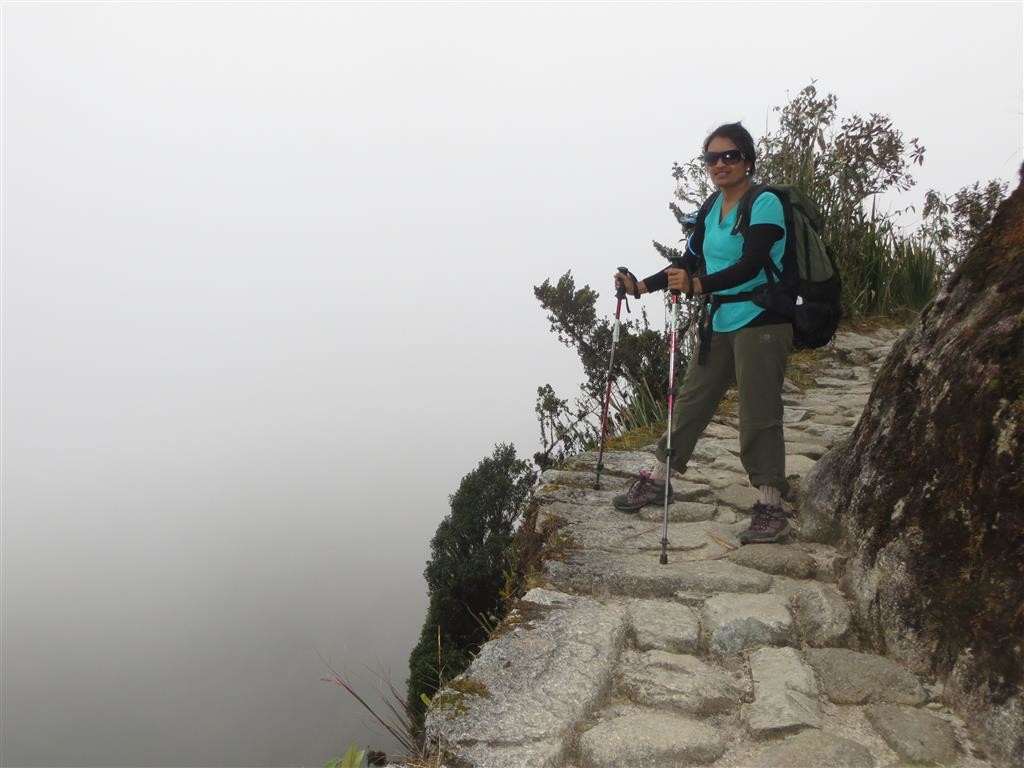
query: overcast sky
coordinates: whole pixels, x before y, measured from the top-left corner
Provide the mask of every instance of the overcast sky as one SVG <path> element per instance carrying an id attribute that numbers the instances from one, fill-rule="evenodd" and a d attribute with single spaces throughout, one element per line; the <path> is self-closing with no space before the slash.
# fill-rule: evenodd
<path id="1" fill-rule="evenodd" d="M 709 129 L 739 119 L 757 136 L 773 125 L 773 110 L 811 81 L 838 96 L 841 115 L 883 113 L 927 148 L 918 186 L 900 200 L 919 207 L 927 188 L 952 191 L 993 177 L 1014 182 L 1022 159 L 1022 3 L 178 3 L 2 2 L 2 57 L 2 753 L 3 765 L 319 765 L 372 733 L 343 692 L 318 681 L 327 663 L 352 674 L 383 668 L 401 686 L 425 610 L 424 566 L 432 535 L 459 480 L 500 441 L 513 441 L 527 459 L 539 447 L 533 405 L 537 386 L 550 381 L 566 397 L 582 378 L 577 360 L 550 334 L 531 287 L 570 269 L 613 309 L 607 276 L 621 263 L 644 275 L 660 265 L 649 241 L 673 242 L 671 165 L 694 157 Z"/>

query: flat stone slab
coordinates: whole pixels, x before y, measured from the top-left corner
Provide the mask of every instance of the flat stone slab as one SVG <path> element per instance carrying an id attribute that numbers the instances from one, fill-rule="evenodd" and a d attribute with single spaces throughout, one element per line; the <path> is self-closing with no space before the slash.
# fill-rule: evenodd
<path id="1" fill-rule="evenodd" d="M 724 753 L 726 746 L 725 736 L 721 730 L 695 720 L 670 713 L 639 711 L 602 720 L 580 736 L 578 750 L 582 764 L 594 768 L 622 768 L 626 766 L 658 766 L 695 765 L 711 763 Z M 515 765 L 534 765 L 529 763 L 509 763 L 506 768 Z"/>
<path id="2" fill-rule="evenodd" d="M 734 457 L 738 455 L 739 451 L 738 439 L 734 438 L 723 439 L 706 436 L 702 436 L 696 443 L 692 456 L 692 460 L 702 464 L 711 463 L 721 457 Z"/>
<path id="3" fill-rule="evenodd" d="M 858 375 L 855 369 L 843 367 L 838 367 L 830 364 L 822 369 L 823 374 L 836 379 L 840 379 L 846 381 L 853 381 L 858 379 Z M 870 380 L 865 375 L 864 380 Z M 864 370 L 862 368 L 858 370 Z"/>
<path id="4" fill-rule="evenodd" d="M 833 415 L 819 414 L 813 417 L 812 423 L 821 425 L 853 427 L 860 416 L 851 416 L 840 414 Z"/>
<path id="5" fill-rule="evenodd" d="M 903 758 L 914 763 L 949 765 L 957 761 L 957 743 L 953 727 L 947 722 L 925 711 L 906 706 L 891 704 L 876 704 L 865 708 L 865 715 L 890 747 Z"/>
<path id="6" fill-rule="evenodd" d="M 820 458 L 826 453 L 827 449 L 820 443 L 805 441 L 786 442 L 787 463 L 791 456 L 800 455 L 816 460 Z"/>
<path id="7" fill-rule="evenodd" d="M 739 436 L 739 430 L 732 426 L 719 421 L 713 420 L 704 431 L 704 436 L 720 439 L 725 439 L 738 440 Z"/>
<path id="8" fill-rule="evenodd" d="M 621 554 L 583 550 L 570 552 L 567 561 L 548 561 L 547 566 L 547 577 L 556 588 L 585 593 L 612 594 L 633 597 L 670 597 L 677 593 L 713 594 L 719 592 L 766 592 L 771 586 L 772 576 L 722 560 L 698 560 L 699 553 L 669 551 L 667 565 L 660 565 L 657 543 L 659 537 L 656 533 L 651 540 L 651 549 L 638 554 Z"/>
<path id="9" fill-rule="evenodd" d="M 737 592 L 758 593 L 767 591 L 771 585 L 771 577 L 753 570 L 720 560 L 689 563 L 681 572 L 677 587 L 673 592 L 697 593 L 710 595 L 720 592 Z"/>
<path id="10" fill-rule="evenodd" d="M 660 544 L 662 507 L 649 509 L 657 511 L 657 526 L 654 522 L 641 519 L 636 513 L 625 513 L 614 509 L 610 504 L 597 507 L 575 503 L 555 502 L 548 505 L 537 519 L 540 526 L 549 515 L 559 518 L 566 523 L 560 530 L 572 538 L 573 548 L 594 551 L 602 550 L 611 552 L 638 553 Z M 698 550 L 716 542 L 708 538 L 706 529 L 700 525 L 682 524 L 669 525 L 670 546 L 680 550 Z M 720 553 L 716 543 L 713 555 Z"/>
<path id="11" fill-rule="evenodd" d="M 918 706 L 927 702 L 927 695 L 916 676 L 908 670 L 885 657 L 838 648 L 804 649 L 804 657 L 817 673 L 824 691 L 831 701 L 840 704 L 894 703 Z"/>
<path id="12" fill-rule="evenodd" d="M 532 590 L 522 599 L 523 609 L 534 606 L 529 622 L 510 628 L 484 645 L 470 667 L 435 696 L 427 717 L 427 731 L 431 739 L 443 738 L 457 756 L 461 748 L 488 745 L 502 748 L 527 747 L 536 742 L 565 740 L 573 724 L 584 718 L 598 703 L 612 681 L 615 660 L 624 640 L 627 623 L 623 608 L 605 605 L 590 598 L 559 594 L 550 590 Z"/>
<path id="13" fill-rule="evenodd" d="M 668 534 L 669 539 L 668 552 L 670 561 L 674 553 L 681 550 L 681 557 L 690 560 L 718 560 L 738 546 L 732 525 L 715 520 L 707 520 L 696 522 L 673 522 L 670 507 Z M 649 527 L 645 529 L 646 534 L 634 537 L 642 551 L 655 552 L 660 556 L 662 527 L 662 511 L 652 509 L 652 513 L 640 520 Z"/>
<path id="14" fill-rule="evenodd" d="M 641 651 L 658 650 L 676 653 L 693 653 L 697 651 L 700 641 L 700 629 L 699 616 L 694 609 L 682 604 L 660 600 L 634 600 L 626 603 L 628 619 L 634 635 L 636 647 Z"/>
<path id="15" fill-rule="evenodd" d="M 832 376 L 821 376 L 816 379 L 817 386 L 828 388 L 836 388 L 845 391 L 857 391 L 865 389 L 870 390 L 870 383 L 859 383 L 846 378 L 840 378 Z"/>
<path id="16" fill-rule="evenodd" d="M 624 652 L 616 678 L 616 686 L 619 692 L 637 704 L 661 709 L 670 708 L 693 715 L 708 715 L 728 711 L 737 707 L 744 690 L 741 684 L 723 671 L 709 665 L 692 655 L 674 654 L 662 651 Z"/>
<path id="17" fill-rule="evenodd" d="M 824 439 L 809 433 L 799 425 L 794 426 L 786 425 L 784 428 L 784 439 L 787 446 L 794 444 L 806 445 L 815 444 L 819 445 L 822 449 L 827 451 L 828 447 Z"/>
<path id="18" fill-rule="evenodd" d="M 564 739 L 541 739 L 527 743 L 507 746 L 481 743 L 460 746 L 452 753 L 457 755 L 461 765 L 469 765 L 475 768 L 509 768 L 509 766 L 535 766 L 539 768 L 561 768 L 565 751 Z"/>
<path id="19" fill-rule="evenodd" d="M 815 574 L 816 562 L 810 554 L 792 546 L 781 544 L 751 544 L 732 551 L 728 556 L 729 561 L 768 573 L 786 576 L 797 579 L 809 579 Z"/>
<path id="20" fill-rule="evenodd" d="M 689 501 L 676 501 L 669 504 L 668 511 L 668 518 L 670 522 L 694 522 L 705 521 L 713 519 L 716 513 L 716 508 L 714 504 Z M 638 517 L 649 522 L 662 521 L 664 513 L 664 506 L 649 505 L 638 510 Z"/>
<path id="21" fill-rule="evenodd" d="M 722 470 L 734 473 L 738 476 L 742 477 L 746 476 L 746 471 L 742 463 L 741 459 L 737 456 L 731 454 L 722 456 L 715 459 L 710 465 L 714 469 Z"/>
<path id="22" fill-rule="evenodd" d="M 717 498 L 720 503 L 741 510 L 748 514 L 754 503 L 760 500 L 760 492 L 746 484 L 746 479 L 743 475 L 743 485 L 736 484 L 734 483 L 717 491 Z"/>
<path id="23" fill-rule="evenodd" d="M 771 590 L 786 597 L 800 638 L 806 645 L 822 648 L 843 646 L 852 635 L 853 621 L 852 612 L 844 596 L 836 586 L 815 581 L 796 581 L 785 579 L 776 579 Z"/>
<path id="24" fill-rule="evenodd" d="M 685 479 L 674 477 L 672 483 L 675 501 L 688 502 L 714 503 L 715 498 L 712 488 L 706 484 L 694 481 L 690 479 Z"/>
<path id="25" fill-rule="evenodd" d="M 818 699 L 819 690 L 813 671 L 793 648 L 761 648 L 751 654 L 749 661 L 754 688 L 754 700 L 748 709 L 746 719 L 749 730 L 756 735 L 763 735 L 778 731 L 808 726 L 820 727 L 823 721 L 821 708 Z"/>
<path id="26" fill-rule="evenodd" d="M 635 477 L 642 470 L 650 470 L 656 462 L 656 458 L 646 451 L 606 451 L 603 456 L 602 487 L 605 485 L 604 478 L 608 478 L 610 485 L 615 478 L 620 481 L 625 477 Z M 566 469 L 578 471 L 588 470 L 596 472 L 598 456 L 598 451 L 589 451 L 576 455 L 566 462 Z M 621 477 L 614 478 L 615 474 Z"/>
<path id="27" fill-rule="evenodd" d="M 798 409 L 784 406 L 783 419 L 783 424 L 793 424 L 798 423 L 808 418 L 809 414 L 807 410 L 803 409 Z"/>
<path id="28" fill-rule="evenodd" d="M 785 461 L 785 467 L 786 475 L 796 475 L 802 477 L 808 474 L 815 464 L 817 460 L 807 456 L 806 455 L 787 455 Z"/>
<path id="29" fill-rule="evenodd" d="M 850 435 L 853 427 L 828 425 L 812 422 L 808 422 L 800 426 L 806 434 L 811 435 L 823 441 L 830 448 L 847 439 Z"/>
<path id="30" fill-rule="evenodd" d="M 792 631 L 792 620 L 785 597 L 775 594 L 718 594 L 705 601 L 702 622 L 707 646 L 711 652 L 719 654 L 733 654 L 749 648 L 781 644 L 787 641 Z"/>
<path id="31" fill-rule="evenodd" d="M 593 488 L 593 474 L 549 470 L 543 474 L 552 481 L 540 484 L 534 491 L 534 497 L 546 501 L 613 510 L 621 514 L 613 505 L 614 497 L 626 492 L 633 481 L 613 476 L 602 476 L 600 491 Z M 715 500 L 714 489 L 706 485 L 683 482 L 678 476 L 672 479 L 673 497 L 669 504 L 713 504 Z M 674 514 L 680 519 L 695 516 L 693 510 L 704 508 L 688 507 L 675 512 L 670 511 L 670 515 Z M 659 510 L 663 509 L 663 504 L 641 508 Z"/>
<path id="32" fill-rule="evenodd" d="M 809 407 L 813 406 L 813 418 L 824 414 L 831 415 L 838 413 L 840 409 L 833 398 L 813 398 L 807 398 L 795 399 L 787 403 L 795 407 Z"/>
<path id="33" fill-rule="evenodd" d="M 870 751 L 865 747 L 857 742 L 815 729 L 803 731 L 757 753 L 743 763 L 744 768 L 874 768 L 876 762 Z"/>
<path id="34" fill-rule="evenodd" d="M 709 465 L 692 464 L 687 467 L 684 477 L 688 480 L 706 485 L 712 488 L 720 488 L 736 482 L 745 482 L 745 478 L 737 478 L 736 473 L 729 471 L 712 469 Z"/>
<path id="35" fill-rule="evenodd" d="M 561 470 L 553 469 L 545 470 L 541 475 L 534 495 L 541 498 L 592 505 L 606 503 L 611 507 L 611 500 L 614 496 L 624 492 L 636 478 L 635 474 L 628 477 L 608 473 L 607 469 L 602 473 L 599 490 L 593 487 L 596 480 L 596 471 L 589 468 L 573 470 Z M 709 485 L 685 480 L 678 473 L 673 473 L 672 482 L 674 499 L 678 501 L 713 503 L 715 494 Z M 568 486 L 574 491 L 570 494 L 565 493 L 562 486 Z"/>
<path id="36" fill-rule="evenodd" d="M 539 487 L 550 485 L 570 485 L 582 488 L 593 488 L 597 474 L 593 471 L 575 471 L 555 469 L 548 469 L 541 473 L 538 482 Z M 612 481 L 617 485 L 623 480 L 618 477 L 613 477 Z M 602 476 L 601 481 L 603 487 L 606 477 Z"/>
<path id="37" fill-rule="evenodd" d="M 618 486 L 615 481 L 623 482 L 620 478 L 602 478 L 600 491 L 593 489 L 592 485 L 573 483 L 569 484 L 558 482 L 539 485 L 533 492 L 533 496 L 538 500 L 612 509 L 612 499 L 625 489 Z M 577 476 L 581 473 L 571 473 Z"/>

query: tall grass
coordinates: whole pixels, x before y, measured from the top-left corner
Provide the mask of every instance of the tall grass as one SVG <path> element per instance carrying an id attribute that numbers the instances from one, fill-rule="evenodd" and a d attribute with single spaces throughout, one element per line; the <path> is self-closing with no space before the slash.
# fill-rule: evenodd
<path id="1" fill-rule="evenodd" d="M 843 283 L 844 315 L 850 320 L 875 316 L 897 316 L 920 311 L 934 295 L 941 282 L 942 273 L 934 252 L 920 239 L 901 237 L 892 221 L 886 218 L 877 219 L 865 215 L 831 237 Z"/>

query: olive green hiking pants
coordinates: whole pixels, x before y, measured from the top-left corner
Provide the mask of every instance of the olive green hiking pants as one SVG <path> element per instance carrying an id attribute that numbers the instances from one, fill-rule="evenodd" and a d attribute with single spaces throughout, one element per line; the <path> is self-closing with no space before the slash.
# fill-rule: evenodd
<path id="1" fill-rule="evenodd" d="M 679 394 L 674 401 L 671 434 L 672 458 L 671 467 L 683 473 L 698 440 L 710 421 L 727 390 L 733 383 L 737 384 L 740 431 L 740 458 L 752 486 L 756 488 L 765 485 L 777 488 L 784 494 L 788 491 L 785 470 L 782 388 L 788 357 L 793 345 L 792 325 L 787 323 L 749 327 L 726 333 L 713 332 L 706 362 L 700 366 L 695 357 L 688 365 Z M 658 442 L 656 454 L 661 463 L 667 460 L 668 432 Z"/>

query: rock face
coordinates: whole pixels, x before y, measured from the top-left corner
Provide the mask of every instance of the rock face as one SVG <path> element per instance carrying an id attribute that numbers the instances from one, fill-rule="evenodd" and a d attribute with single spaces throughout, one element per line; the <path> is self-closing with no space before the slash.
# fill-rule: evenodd
<path id="1" fill-rule="evenodd" d="M 850 557 L 844 582 L 860 624 L 868 630 L 872 645 L 920 674 L 934 675 L 946 682 L 946 698 L 986 734 L 984 746 L 1010 764 L 1024 765 L 1024 443 L 1024 188 L 1018 188 L 1001 206 L 994 219 L 949 282 L 898 341 L 879 371 L 861 418 L 848 441 L 825 456 L 804 480 L 800 507 L 803 538 L 835 544 Z"/>

